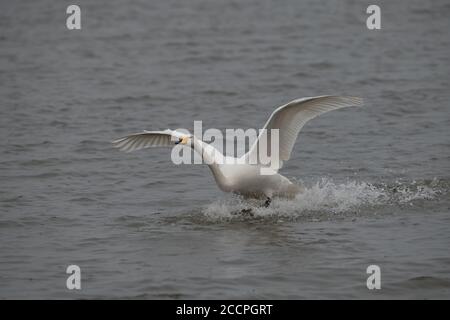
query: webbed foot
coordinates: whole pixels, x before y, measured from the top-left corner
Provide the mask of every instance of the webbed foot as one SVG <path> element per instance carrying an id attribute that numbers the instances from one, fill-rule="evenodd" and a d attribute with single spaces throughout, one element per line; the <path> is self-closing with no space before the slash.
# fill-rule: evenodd
<path id="1" fill-rule="evenodd" d="M 243 215 L 248 216 L 254 216 L 254 214 L 251 208 L 247 208 L 249 209 L 242 209 L 240 213 Z"/>

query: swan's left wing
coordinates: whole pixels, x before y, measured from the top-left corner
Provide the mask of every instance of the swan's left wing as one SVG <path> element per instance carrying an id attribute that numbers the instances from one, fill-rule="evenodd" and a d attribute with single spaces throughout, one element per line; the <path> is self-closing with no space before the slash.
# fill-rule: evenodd
<path id="1" fill-rule="evenodd" d="M 281 161 L 289 159 L 298 135 L 305 124 L 310 120 L 320 115 L 329 111 L 351 106 L 362 106 L 363 102 L 362 98 L 341 96 L 320 96 L 316 97 L 304 98 L 292 101 L 276 109 L 270 117 L 264 127 L 267 131 L 267 146 L 268 154 L 272 154 L 272 149 L 270 144 L 271 138 L 271 129 L 279 129 L 279 158 L 280 162 L 279 167 L 283 166 Z M 261 134 L 250 149 L 248 153 L 243 156 L 247 159 L 259 159 L 258 152 Z"/>
<path id="2" fill-rule="evenodd" d="M 185 134 L 175 131 L 168 129 L 163 131 L 144 131 L 140 133 L 132 134 L 116 140 L 111 142 L 115 147 L 122 151 L 129 152 L 146 148 L 153 147 L 169 147 L 174 145 L 174 142 L 183 137 Z"/>

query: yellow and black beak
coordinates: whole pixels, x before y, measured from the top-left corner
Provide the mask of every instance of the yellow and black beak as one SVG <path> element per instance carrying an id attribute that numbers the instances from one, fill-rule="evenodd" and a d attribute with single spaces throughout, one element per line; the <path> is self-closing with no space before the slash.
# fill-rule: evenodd
<path id="1" fill-rule="evenodd" d="M 174 143 L 176 144 L 181 144 L 179 143 L 183 144 L 187 144 L 188 140 L 188 137 L 186 136 L 183 137 L 179 139 L 180 140 Z"/>

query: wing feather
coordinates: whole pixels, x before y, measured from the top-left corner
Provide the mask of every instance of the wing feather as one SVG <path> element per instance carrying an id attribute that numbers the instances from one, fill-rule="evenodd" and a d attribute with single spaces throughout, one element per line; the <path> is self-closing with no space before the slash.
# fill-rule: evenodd
<path id="1" fill-rule="evenodd" d="M 182 137 L 184 135 L 183 133 L 167 129 L 163 131 L 145 131 L 138 133 L 132 134 L 118 139 L 111 142 L 115 147 L 122 151 L 129 152 L 151 147 L 169 147 L 173 146 L 173 141 L 176 141 L 173 137 L 178 138 Z"/>
<path id="2" fill-rule="evenodd" d="M 268 153 L 271 154 L 273 148 L 270 147 L 271 135 L 271 129 L 279 129 L 279 145 L 280 167 L 284 161 L 289 159 L 299 133 L 305 124 L 310 120 L 326 112 L 346 107 L 363 105 L 363 100 L 357 97 L 335 96 L 320 96 L 298 99 L 290 102 L 276 109 L 269 118 L 264 127 L 267 131 Z M 248 153 L 243 156 L 249 159 L 258 159 L 258 150 L 261 134 L 250 149 Z"/>

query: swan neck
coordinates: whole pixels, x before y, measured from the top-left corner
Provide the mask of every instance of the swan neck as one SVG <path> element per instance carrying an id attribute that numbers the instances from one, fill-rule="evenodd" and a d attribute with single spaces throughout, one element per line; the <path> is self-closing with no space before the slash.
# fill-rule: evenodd
<path id="1" fill-rule="evenodd" d="M 204 142 L 200 140 L 193 136 L 193 143 L 192 148 L 202 157 L 202 161 L 207 164 L 212 172 L 215 179 L 219 186 L 223 185 L 225 183 L 226 179 L 220 167 L 222 163 L 220 160 L 223 156 L 218 150 L 211 145 Z"/>

